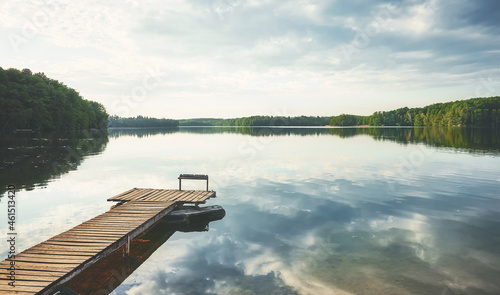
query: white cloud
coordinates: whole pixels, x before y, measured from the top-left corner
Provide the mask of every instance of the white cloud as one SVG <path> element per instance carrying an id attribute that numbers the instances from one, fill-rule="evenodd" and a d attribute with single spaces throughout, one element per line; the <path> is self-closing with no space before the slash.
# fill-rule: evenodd
<path id="1" fill-rule="evenodd" d="M 496 49 L 498 37 L 490 32 L 488 19 L 472 18 L 486 11 L 479 3 L 474 5 L 463 2 L 450 6 L 445 0 L 432 0 L 420 2 L 401 2 L 400 7 L 382 2 L 370 3 L 296 0 L 287 2 L 224 0 L 209 3 L 195 0 L 101 1 L 74 2 L 62 1 L 1 2 L 0 9 L 3 13 L 0 29 L 6 36 L 0 50 L 1 67 L 30 68 L 35 72 L 40 71 L 75 88 L 88 99 L 98 100 L 111 110 L 113 102 L 140 84 L 148 68 L 162 67 L 168 77 L 144 101 L 130 108 L 130 115 L 142 114 L 162 117 L 171 114 L 167 109 L 174 109 L 178 117 L 206 117 L 215 116 L 232 117 L 254 114 L 269 114 L 272 108 L 285 102 L 296 115 L 335 115 L 341 113 L 369 114 L 376 110 L 409 105 L 421 105 L 430 100 L 447 101 L 449 97 L 466 98 L 474 96 L 474 80 L 491 68 L 498 56 Z M 341 49 L 358 39 L 362 33 L 369 35 L 368 42 L 352 54 L 352 60 L 347 63 Z M 195 101 L 205 107 L 192 108 L 178 101 Z M 19 36 L 14 47 L 8 36 Z M 32 33 L 23 31 L 24 26 L 33 27 Z M 394 102 L 402 93 L 405 101 Z M 469 11 L 467 21 L 461 16 Z"/>

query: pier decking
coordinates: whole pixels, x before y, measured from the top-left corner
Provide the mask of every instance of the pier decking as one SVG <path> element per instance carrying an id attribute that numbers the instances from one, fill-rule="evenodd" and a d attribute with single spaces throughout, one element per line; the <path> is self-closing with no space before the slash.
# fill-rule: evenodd
<path id="1" fill-rule="evenodd" d="M 130 244 L 130 240 L 145 232 L 178 206 L 185 203 L 199 204 L 204 203 L 208 199 L 216 196 L 215 191 L 174 190 L 158 189 L 144 189 L 134 188 L 107 200 L 120 202 L 118 206 L 67 231 L 53 237 L 16 255 L 15 260 L 7 260 L 0 262 L 0 294 L 41 294 L 67 281 L 91 265 L 122 247 L 127 251 Z M 12 261 L 15 261 L 15 287 L 9 286 Z"/>

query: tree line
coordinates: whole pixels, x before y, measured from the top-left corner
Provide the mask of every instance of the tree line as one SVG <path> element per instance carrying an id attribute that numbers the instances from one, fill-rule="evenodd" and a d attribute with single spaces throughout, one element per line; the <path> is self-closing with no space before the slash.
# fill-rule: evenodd
<path id="1" fill-rule="evenodd" d="M 219 124 L 222 126 L 322 126 L 327 125 L 330 121 L 332 117 L 306 116 L 291 117 L 289 116 L 252 116 L 250 117 L 246 117 L 234 119 L 225 119 Z"/>
<path id="2" fill-rule="evenodd" d="M 6 132 L 18 129 L 30 129 L 34 131 L 44 131 L 81 130 L 96 128 L 106 128 L 108 121 L 108 115 L 103 105 L 97 102 L 84 99 L 73 89 L 56 80 L 48 78 L 44 73 L 33 73 L 28 69 L 19 70 L 11 68 L 6 70 L 0 67 L 0 132 Z"/>
<path id="3" fill-rule="evenodd" d="M 152 128 L 159 127 L 179 127 L 179 120 L 167 119 L 163 118 L 161 119 L 144 116 L 139 116 L 133 117 L 123 117 L 113 116 L 109 117 L 109 122 L 108 127 L 124 128 L 132 127 L 145 128 L 154 127 Z"/>
<path id="4" fill-rule="evenodd" d="M 479 98 L 443 103 L 438 103 L 420 108 L 401 108 L 389 111 L 376 112 L 369 116 L 361 116 L 346 114 L 331 117 L 319 116 L 256 116 L 228 119 L 219 119 L 207 118 L 176 120 L 164 118 L 160 119 L 143 116 L 124 118 L 116 116 L 109 117 L 103 105 L 93 101 L 83 99 L 78 92 L 58 81 L 49 78 L 43 73 L 33 73 L 28 69 L 19 70 L 13 69 L 4 70 L 0 66 L 0 132 L 12 131 L 18 129 L 31 129 L 35 131 L 47 131 L 82 130 L 94 128 L 117 127 L 167 127 L 190 126 L 242 126 L 246 127 L 261 126 L 323 126 L 327 125 L 342 126 L 357 126 L 361 125 L 378 126 L 465 126 L 500 127 L 500 97 Z"/>
<path id="5" fill-rule="evenodd" d="M 344 114 L 334 117 L 330 120 L 330 125 L 339 126 L 354 126 L 359 125 L 382 126 L 465 126 L 488 127 L 500 127 L 500 97 L 479 98 L 475 98 L 445 103 L 438 103 L 420 108 L 408 108 L 406 107 L 384 112 L 376 112 L 369 116 L 360 116 Z"/>
<path id="6" fill-rule="evenodd" d="M 255 126 L 323 126 L 328 125 L 332 118 L 333 117 L 307 116 L 299 116 L 295 117 L 285 116 L 253 116 L 249 117 L 245 117 L 228 119 L 215 119 L 205 118 L 180 120 L 180 126 L 244 126 L 248 127 Z"/>

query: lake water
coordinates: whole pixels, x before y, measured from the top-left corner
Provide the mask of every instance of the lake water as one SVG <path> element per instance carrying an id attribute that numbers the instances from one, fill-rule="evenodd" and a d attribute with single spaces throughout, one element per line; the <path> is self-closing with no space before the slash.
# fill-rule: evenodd
<path id="1" fill-rule="evenodd" d="M 17 214 L 18 250 L 26 249 L 109 209 L 106 199 L 134 187 L 157 188 L 177 188 L 179 173 L 209 174 L 210 188 L 217 191 L 217 198 L 209 200 L 208 205 L 221 205 L 226 211 L 225 219 L 210 223 L 209 232 L 176 233 L 119 286 L 112 294 L 500 294 L 500 135 L 498 130 L 469 129 L 387 128 L 181 128 L 174 130 L 111 130 L 108 135 L 96 131 L 88 136 L 55 138 L 21 134 L 1 139 L 0 170 L 2 189 L 9 183 L 21 188 L 17 193 Z M 7 237 L 6 197 L 5 193 L 0 203 L 0 237 Z M 184 189 L 204 189 L 204 182 L 188 181 L 182 183 Z M 7 256 L 6 245 L 0 247 L 1 259 Z"/>

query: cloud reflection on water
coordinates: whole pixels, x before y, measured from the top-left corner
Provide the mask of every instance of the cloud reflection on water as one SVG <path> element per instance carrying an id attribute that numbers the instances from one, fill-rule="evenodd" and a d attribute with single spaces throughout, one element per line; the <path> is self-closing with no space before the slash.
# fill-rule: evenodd
<path id="1" fill-rule="evenodd" d="M 131 184 L 141 187 L 175 187 L 178 172 L 210 171 L 211 187 L 221 196 L 214 200 L 227 210 L 225 219 L 213 223 L 209 232 L 182 234 L 178 232 L 116 290 L 114 294 L 295 294 L 444 294 L 498 294 L 500 290 L 496 278 L 500 277 L 499 258 L 500 199 L 498 195 L 500 158 L 439 150 L 431 154 L 420 164 L 402 174 L 400 170 L 401 160 L 430 147 L 411 144 L 403 145 L 390 141 L 376 141 L 368 136 L 341 138 L 329 134 L 310 137 L 282 136 L 276 138 L 252 158 L 246 158 L 238 153 L 238 146 L 249 138 L 240 134 L 209 134 L 203 139 L 211 147 L 204 151 L 199 134 L 160 134 L 133 140 L 126 137 L 113 138 L 100 159 L 90 159 L 75 172 L 67 174 L 44 191 L 30 192 L 30 201 L 25 202 L 21 209 L 26 210 L 48 202 L 35 210 L 57 208 L 56 204 L 76 204 L 72 207 L 61 207 L 59 216 L 50 216 L 56 224 L 78 223 L 74 216 L 85 220 L 105 210 L 98 205 L 86 207 L 82 204 L 83 196 L 90 205 L 105 199 L 111 191 L 117 193 L 129 189 Z M 235 173 L 224 181 L 228 162 L 236 165 Z M 34 236 L 42 227 L 35 227 L 28 234 Z M 50 199 L 50 188 L 60 193 Z M 53 232 L 45 229 L 42 234 L 49 238 Z M 99 192 L 90 192 L 85 187 L 97 188 Z M 23 217 L 32 226 L 36 221 Z M 48 221 L 40 224 L 50 228 Z M 121 171 L 117 175 L 106 171 Z M 74 190 L 82 190 L 78 196 Z"/>
<path id="2" fill-rule="evenodd" d="M 296 184 L 257 179 L 257 185 L 243 188 L 239 185 L 225 187 L 221 195 L 242 197 L 238 203 L 220 198 L 228 213 L 225 219 L 212 225 L 215 230 L 200 236 L 177 240 L 174 245 L 168 242 L 163 246 L 165 252 L 180 247 L 187 250 L 163 264 L 159 256 L 157 271 L 147 270 L 148 275 L 134 279 L 137 283 L 127 286 L 128 280 L 120 289 L 128 294 L 159 294 L 152 291 L 162 286 L 166 294 L 229 294 L 236 293 L 261 294 L 265 285 L 266 294 L 293 294 L 292 290 L 301 294 L 373 294 L 379 292 L 386 294 L 440 294 L 444 292 L 460 292 L 457 294 L 494 294 L 500 290 L 500 285 L 494 281 L 500 274 L 498 240 L 499 218 L 493 215 L 500 200 L 494 198 L 497 183 L 485 181 L 481 186 L 481 198 L 472 193 L 478 189 L 477 184 L 464 184 L 457 195 L 443 187 L 444 178 L 426 182 L 427 197 L 420 196 L 412 186 L 398 184 L 397 190 L 392 192 L 380 188 L 388 183 L 366 182 L 361 186 L 347 179 L 309 179 Z M 325 196 L 325 184 L 337 188 Z M 164 271 L 170 267 L 178 271 Z"/>

